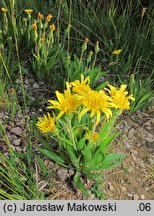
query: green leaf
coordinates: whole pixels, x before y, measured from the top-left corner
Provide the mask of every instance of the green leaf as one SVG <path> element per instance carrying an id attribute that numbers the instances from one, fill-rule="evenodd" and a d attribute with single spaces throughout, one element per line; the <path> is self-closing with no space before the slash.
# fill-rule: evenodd
<path id="1" fill-rule="evenodd" d="M 150 92 L 148 93 L 141 98 L 138 102 L 138 104 L 140 104 L 146 100 L 146 99 L 150 99 L 152 96 L 153 95 L 152 92 Z"/>
<path id="2" fill-rule="evenodd" d="M 104 152 L 99 151 L 101 150 L 99 148 L 95 153 L 92 159 L 95 165 L 97 165 L 102 164 L 105 157 L 103 153 Z"/>
<path id="3" fill-rule="evenodd" d="M 83 173 L 89 178 L 96 181 L 96 179 L 100 177 L 102 174 L 103 173 L 96 173 L 84 172 L 84 171 L 83 169 Z"/>
<path id="4" fill-rule="evenodd" d="M 80 176 L 78 171 L 77 171 L 73 179 L 78 188 L 80 189 L 83 194 L 84 192 L 84 195 L 89 196 L 90 194 L 86 188 L 85 188 L 80 179 Z"/>
<path id="5" fill-rule="evenodd" d="M 49 70 L 54 67 L 54 65 L 58 62 L 56 60 L 58 53 L 57 51 L 51 58 L 50 56 L 50 59 L 46 65 L 45 64 L 46 70 Z"/>
<path id="6" fill-rule="evenodd" d="M 43 160 L 39 157 L 37 157 L 37 159 L 39 163 L 41 169 L 45 177 L 46 174 L 47 176 L 48 171 L 46 166 L 45 165 Z"/>
<path id="7" fill-rule="evenodd" d="M 100 134 L 98 142 L 100 140 L 104 140 L 107 136 L 108 138 L 108 135 L 112 132 L 113 128 L 113 125 L 111 123 L 111 119 L 107 122 L 105 122 L 100 131 Z"/>
<path id="8" fill-rule="evenodd" d="M 117 161 L 122 161 L 124 159 L 125 155 L 124 153 L 118 153 L 116 154 L 112 154 L 106 155 L 104 162 L 108 162 L 113 163 Z"/>
<path id="9" fill-rule="evenodd" d="M 96 91 L 101 90 L 106 86 L 108 82 L 104 82 L 95 89 L 98 90 Z"/>
<path id="10" fill-rule="evenodd" d="M 113 168 L 120 165 L 125 156 L 125 154 L 121 153 L 117 154 L 113 154 L 107 155 L 101 164 L 92 166 L 90 167 L 85 167 L 84 170 L 87 171 L 95 171 L 104 169 L 108 169 Z"/>
<path id="11" fill-rule="evenodd" d="M 77 147 L 79 151 L 83 150 L 86 145 L 85 143 L 86 137 L 84 135 L 84 138 L 83 136 L 77 144 Z"/>
<path id="12" fill-rule="evenodd" d="M 89 165 L 93 164 L 92 157 L 91 149 L 90 146 L 87 146 L 81 151 L 84 157 L 84 162 L 85 166 L 91 166 Z"/>
<path id="13" fill-rule="evenodd" d="M 37 150 L 45 156 L 49 158 L 57 163 L 62 166 L 67 167 L 65 164 L 65 161 L 63 159 L 53 152 L 50 152 L 46 149 L 37 148 L 39 149 Z"/>
<path id="14" fill-rule="evenodd" d="M 63 136 L 64 137 L 60 137 L 59 140 L 71 146 L 73 146 L 73 144 L 70 140 Z M 64 146 L 65 146 L 65 145 L 64 144 Z"/>
<path id="15" fill-rule="evenodd" d="M 73 147 L 68 145 L 67 145 L 66 149 L 68 153 L 70 159 L 73 165 L 77 168 L 79 167 L 79 164 L 78 159 L 75 153 L 76 153 Z"/>
<path id="16" fill-rule="evenodd" d="M 120 134 L 120 131 L 115 132 L 114 134 L 110 135 L 104 139 L 102 139 L 104 140 L 99 143 L 99 148 L 101 152 L 103 148 L 107 146 L 112 142 L 114 138 Z"/>

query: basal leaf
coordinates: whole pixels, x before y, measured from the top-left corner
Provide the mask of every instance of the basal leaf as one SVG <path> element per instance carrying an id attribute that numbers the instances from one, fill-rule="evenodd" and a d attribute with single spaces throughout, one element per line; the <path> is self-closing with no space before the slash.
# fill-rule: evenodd
<path id="1" fill-rule="evenodd" d="M 77 186 L 82 192 L 83 193 L 87 196 L 89 196 L 90 195 L 88 191 L 84 186 L 80 179 L 80 176 L 78 171 L 77 171 L 73 179 Z"/>
<path id="2" fill-rule="evenodd" d="M 55 153 L 53 152 L 51 152 L 46 149 L 37 148 L 39 149 L 37 150 L 45 156 L 49 158 L 57 163 L 62 166 L 67 167 L 65 164 L 65 161 Z"/>

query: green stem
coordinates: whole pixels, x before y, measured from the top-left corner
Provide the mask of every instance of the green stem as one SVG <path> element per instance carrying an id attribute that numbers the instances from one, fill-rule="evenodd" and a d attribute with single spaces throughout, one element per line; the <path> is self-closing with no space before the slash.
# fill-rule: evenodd
<path id="1" fill-rule="evenodd" d="M 72 126 L 71 122 L 71 118 L 72 119 L 70 115 L 68 117 L 67 123 L 68 121 L 68 132 L 71 140 L 73 144 L 75 150 L 77 151 L 76 143 L 75 140 Z"/>
<path id="2" fill-rule="evenodd" d="M 96 125 L 97 127 L 96 122 L 96 118 L 95 116 L 94 121 L 92 128 L 92 132 L 90 136 L 90 140 L 89 140 L 91 147 L 94 147 L 92 148 L 94 152 L 95 149 L 95 146 L 93 142 L 93 138 L 96 130 Z"/>

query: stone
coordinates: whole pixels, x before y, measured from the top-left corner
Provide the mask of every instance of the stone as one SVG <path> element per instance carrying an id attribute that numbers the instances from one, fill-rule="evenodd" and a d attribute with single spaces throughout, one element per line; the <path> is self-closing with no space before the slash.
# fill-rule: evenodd
<path id="1" fill-rule="evenodd" d="M 124 180 L 121 180 L 121 184 L 124 184 Z"/>
<path id="2" fill-rule="evenodd" d="M 153 113 L 154 110 L 154 106 L 150 106 L 149 108 L 148 106 L 148 112 Z"/>
<path id="3" fill-rule="evenodd" d="M 122 192 L 126 192 L 128 190 L 124 187 L 121 188 Z"/>
<path id="4" fill-rule="evenodd" d="M 127 143 L 125 144 L 127 149 L 130 149 L 131 147 L 131 145 Z"/>
<path id="5" fill-rule="evenodd" d="M 88 198 L 88 200 L 96 200 L 96 198 L 94 194 L 91 194 Z"/>
<path id="6" fill-rule="evenodd" d="M 148 163 L 149 161 L 150 165 L 154 165 L 154 160 L 152 158 L 148 158 Z"/>
<path id="7" fill-rule="evenodd" d="M 61 169 L 57 170 L 57 173 L 61 181 L 64 182 L 68 176 L 68 174 L 67 169 L 59 168 Z"/>
<path id="8" fill-rule="evenodd" d="M 29 83 L 29 81 L 26 77 L 25 82 L 25 84 L 28 85 Z"/>
<path id="9" fill-rule="evenodd" d="M 151 129 L 152 129 L 150 125 L 149 127 L 148 125 L 147 130 L 151 131 Z"/>
<path id="10" fill-rule="evenodd" d="M 21 128 L 20 127 L 16 127 L 12 129 L 11 132 L 16 135 L 18 136 L 22 136 L 23 134 L 23 132 Z"/>
<path id="11" fill-rule="evenodd" d="M 133 168 L 131 167 L 129 167 L 128 171 L 130 174 L 133 170 Z"/>
<path id="12" fill-rule="evenodd" d="M 74 171 L 73 169 L 69 169 L 69 175 L 72 176 L 73 176 L 75 172 Z"/>
<path id="13" fill-rule="evenodd" d="M 17 139 L 15 140 L 11 143 L 15 146 L 19 146 L 21 143 L 21 139 Z"/>
<path id="14" fill-rule="evenodd" d="M 152 119 L 150 120 L 152 121 L 150 121 L 153 126 L 154 124 L 154 118 Z"/>
<path id="15" fill-rule="evenodd" d="M 130 149 L 130 152 L 134 154 L 134 155 L 138 155 L 138 152 L 136 150 L 132 149 Z"/>
<path id="16" fill-rule="evenodd" d="M 108 182 L 108 187 L 111 192 L 115 191 L 114 190 L 114 188 L 110 182 Z"/>
<path id="17" fill-rule="evenodd" d="M 40 88 L 39 87 L 38 83 L 34 83 L 32 87 L 36 89 Z"/>
<path id="18" fill-rule="evenodd" d="M 131 127 L 130 127 L 126 121 L 124 121 L 124 128 L 126 131 L 130 130 Z"/>
<path id="19" fill-rule="evenodd" d="M 152 142 L 154 141 L 154 137 L 151 133 L 147 133 L 146 136 L 146 138 L 145 138 L 147 142 L 151 143 Z"/>
<path id="20" fill-rule="evenodd" d="M 145 198 L 144 194 L 140 194 L 142 195 L 140 196 L 143 201 Z"/>
<path id="21" fill-rule="evenodd" d="M 128 138 L 131 139 L 133 139 L 135 135 L 135 129 L 133 128 L 129 131 L 128 136 Z"/>
<path id="22" fill-rule="evenodd" d="M 137 157 L 133 154 L 132 153 L 132 157 L 135 163 L 137 162 Z"/>
<path id="23" fill-rule="evenodd" d="M 18 121 L 14 124 L 19 127 L 23 125 L 24 125 L 24 124 L 23 120 L 19 120 L 21 121 Z"/>
<path id="24" fill-rule="evenodd" d="M 133 197 L 133 194 L 129 193 L 126 195 L 131 198 Z"/>
<path id="25" fill-rule="evenodd" d="M 134 194 L 133 199 L 135 200 L 139 200 L 139 196 L 136 194 Z"/>
<path id="26" fill-rule="evenodd" d="M 142 167 L 145 167 L 145 164 L 143 160 L 139 159 L 138 160 L 138 165 Z"/>

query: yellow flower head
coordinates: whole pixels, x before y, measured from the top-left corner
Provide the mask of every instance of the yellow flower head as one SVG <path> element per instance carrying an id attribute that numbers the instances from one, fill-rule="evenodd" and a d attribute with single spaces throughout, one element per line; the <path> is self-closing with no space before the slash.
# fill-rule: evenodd
<path id="1" fill-rule="evenodd" d="M 96 132 L 95 131 L 92 138 L 92 142 L 93 140 L 94 142 L 99 138 L 99 134 Z M 85 135 L 87 140 L 91 140 L 90 139 L 92 135 L 92 131 L 88 132 L 90 133 L 86 133 L 86 135 Z"/>
<path id="2" fill-rule="evenodd" d="M 55 25 L 53 24 L 50 25 L 50 30 L 54 31 L 55 29 Z"/>
<path id="3" fill-rule="evenodd" d="M 28 9 L 24 10 L 26 14 L 30 14 L 34 11 L 31 9 Z"/>
<path id="4" fill-rule="evenodd" d="M 43 20 L 44 19 L 44 15 L 39 12 L 38 15 L 38 19 Z"/>
<path id="5" fill-rule="evenodd" d="M 60 111 L 60 112 L 57 117 L 58 120 L 65 112 L 67 114 L 72 112 L 76 110 L 80 104 L 80 102 L 77 95 L 73 94 L 71 94 L 69 90 L 66 90 L 65 89 L 64 94 L 58 92 L 60 91 L 56 91 L 56 94 L 58 101 L 50 100 L 47 101 L 53 105 L 49 106 L 48 107 L 48 108 L 59 109 Z"/>
<path id="6" fill-rule="evenodd" d="M 37 123 L 36 122 L 36 126 L 42 131 L 42 133 L 52 132 L 51 131 L 55 130 L 56 126 L 55 125 L 54 120 L 50 115 L 48 112 L 47 115 L 44 115 L 44 118 L 37 118 L 39 119 Z"/>
<path id="7" fill-rule="evenodd" d="M 46 17 L 46 21 L 49 22 L 50 22 L 50 21 L 52 17 L 52 15 L 50 14 Z"/>
<path id="8" fill-rule="evenodd" d="M 72 91 L 80 95 L 83 95 L 89 92 L 91 89 L 89 85 L 90 84 L 90 80 L 89 76 L 84 79 L 84 77 L 82 73 L 81 76 L 81 81 L 77 80 L 73 82 L 72 82 L 68 85 L 70 85 L 71 88 L 72 86 Z"/>
<path id="9" fill-rule="evenodd" d="M 81 119 L 81 118 L 86 112 L 90 111 L 91 113 L 90 117 L 92 117 L 96 114 L 96 123 L 97 125 L 100 121 L 100 118 L 101 112 L 105 113 L 107 120 L 111 115 L 112 117 L 112 113 L 110 109 L 108 108 L 112 105 L 110 105 L 110 101 L 112 100 L 109 96 L 105 95 L 104 91 L 100 90 L 101 91 L 96 91 L 90 90 L 88 93 L 83 96 L 79 96 L 82 101 L 82 102 L 85 107 L 79 114 L 79 119 Z"/>
<path id="10" fill-rule="evenodd" d="M 119 55 L 122 51 L 122 49 L 117 49 L 119 50 L 115 50 L 111 53 L 115 55 Z"/>
<path id="11" fill-rule="evenodd" d="M 1 8 L 1 11 L 5 13 L 7 12 L 7 8 Z"/>
<path id="12" fill-rule="evenodd" d="M 32 28 L 35 32 L 37 29 L 37 23 L 35 21 L 33 25 L 32 24 Z"/>
<path id="13" fill-rule="evenodd" d="M 112 99 L 113 105 L 114 108 L 118 109 L 118 108 L 123 110 L 126 109 L 126 110 L 130 109 L 130 104 L 129 100 L 133 100 L 133 101 L 135 100 L 132 94 L 128 96 L 127 97 L 128 93 L 129 92 L 125 91 L 125 90 L 127 86 L 128 85 L 122 84 L 120 88 L 118 89 L 115 87 L 109 84 L 108 85 L 110 89 L 111 90 L 108 90 L 109 93 Z"/>

